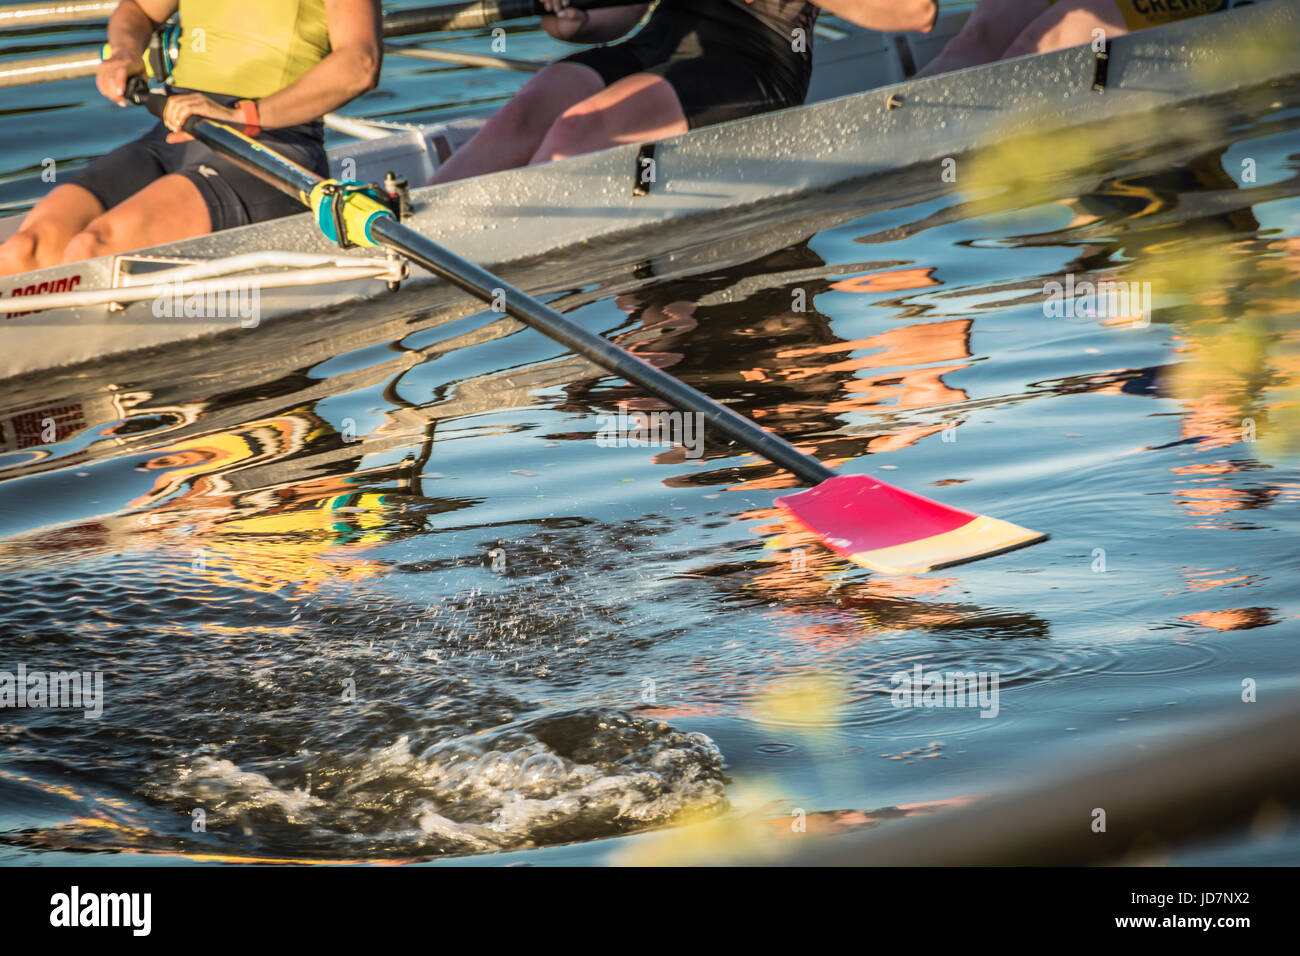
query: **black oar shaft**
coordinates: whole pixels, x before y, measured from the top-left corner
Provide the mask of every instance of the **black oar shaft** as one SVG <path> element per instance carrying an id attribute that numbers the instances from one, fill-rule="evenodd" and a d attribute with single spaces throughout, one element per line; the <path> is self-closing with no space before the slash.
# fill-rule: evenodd
<path id="1" fill-rule="evenodd" d="M 539 16 L 548 11 L 536 0 L 472 0 L 472 2 L 441 4 L 429 7 L 388 12 L 383 19 L 383 33 L 385 37 L 397 37 L 425 33 L 475 29 L 510 20 Z M 585 9 L 630 5 L 628 0 L 571 0 L 570 6 Z"/>
<path id="2" fill-rule="evenodd" d="M 433 7 L 393 11 L 385 14 L 383 20 L 383 33 L 385 37 L 397 37 L 423 33 L 475 29 L 503 21 L 523 18 L 533 14 L 534 0 L 474 0 L 474 2 L 442 4 Z"/>
<path id="3" fill-rule="evenodd" d="M 755 423 L 605 339 L 593 333 L 491 273 L 394 220 L 383 220 L 375 224 L 372 232 L 390 248 L 406 256 L 434 274 L 487 303 L 500 302 L 507 313 L 587 359 L 664 400 L 673 407 L 702 415 L 708 424 L 731 439 L 814 485 L 835 476 L 833 471 Z"/>
<path id="4" fill-rule="evenodd" d="M 322 179 L 319 175 L 274 151 L 262 147 L 256 141 L 237 133 L 223 124 L 212 122 L 203 122 L 203 136 L 196 136 L 215 150 L 234 160 L 254 175 L 285 193 L 306 203 L 311 191 Z M 192 125 L 186 124 L 185 130 L 190 130 Z"/>
<path id="5" fill-rule="evenodd" d="M 428 270 L 490 305 L 500 303 L 508 314 L 586 358 L 679 409 L 700 414 L 716 431 L 814 485 L 835 476 L 832 470 L 741 415 L 578 324 L 492 274 L 392 218 L 374 223 L 372 234 L 387 247 L 411 259 Z M 322 179 L 314 173 L 220 123 L 192 116 L 184 125 L 185 131 L 282 191 L 307 204 L 309 193 Z M 166 100 L 164 95 L 144 92 L 137 84 L 130 97 L 160 117 Z"/>

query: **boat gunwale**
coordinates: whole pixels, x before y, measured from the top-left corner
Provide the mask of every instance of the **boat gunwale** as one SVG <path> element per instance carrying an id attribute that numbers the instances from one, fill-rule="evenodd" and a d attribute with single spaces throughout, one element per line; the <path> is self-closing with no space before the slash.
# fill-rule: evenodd
<path id="1" fill-rule="evenodd" d="M 633 199 L 630 187 L 641 146 L 630 144 L 565 160 L 412 190 L 413 226 L 489 268 L 507 268 L 592 243 L 610 241 L 712 213 L 728 214 L 769 201 L 832 188 L 936 159 L 970 152 L 994 128 L 1008 135 L 1066 129 L 1105 119 L 1183 105 L 1294 76 L 1300 68 L 1242 71 L 1227 32 L 1261 29 L 1274 36 L 1300 37 L 1300 15 L 1293 4 L 1279 2 L 1254 5 L 1121 36 L 1111 43 L 1108 91 L 1092 92 L 1088 68 L 1096 62 L 1091 49 L 1080 47 L 986 64 L 951 73 L 906 81 L 692 131 L 656 142 L 654 158 L 666 175 L 645 200 Z M 755 182 L 752 162 L 737 164 L 729 193 L 692 205 L 689 186 L 717 186 L 729 156 L 747 157 L 755 142 L 780 140 L 796 116 L 806 135 L 851 123 L 865 135 L 840 146 L 839 153 L 875 153 L 875 160 L 829 176 L 788 142 L 785 155 L 772 160 L 795 172 L 778 185 Z M 248 248 L 246 230 L 291 236 L 295 251 L 339 254 L 339 250 L 318 234 L 306 213 L 129 254 L 212 255 L 222 250 Z M 582 216 L 587 226 L 579 234 L 571 227 L 560 244 L 520 243 L 521 228 L 512 230 L 511 242 L 493 241 L 490 234 L 510 217 L 502 202 L 513 199 L 519 207 L 539 194 L 548 195 L 547 221 Z M 141 348 L 157 348 L 230 330 L 187 327 L 184 335 L 64 361 L 0 369 L 0 380 L 43 370 L 78 365 Z M 1237 67 L 1188 95 L 1179 81 L 1215 64 Z M 113 256 L 22 274 L 7 280 L 57 277 L 77 268 L 113 262 Z M 553 201 L 564 189 L 588 201 L 588 209 Z M 992 86 L 1004 87 L 1000 106 L 980 106 Z M 947 111 L 937 129 L 919 114 Z M 919 147 L 903 154 L 891 133 Z M 1163 79 L 1163 87 L 1143 88 L 1152 74 Z M 120 326 L 135 308 L 113 314 Z M 41 320 L 26 328 L 62 328 Z M 9 319 L 4 327 L 10 331 L 24 326 Z M 1197 47 L 1197 39 L 1215 39 L 1213 44 Z M 623 188 L 614 187 L 623 166 Z M 416 284 L 439 281 L 419 275 Z M 332 305 L 357 296 L 329 299 Z M 951 125 L 958 136 L 943 133 Z"/>

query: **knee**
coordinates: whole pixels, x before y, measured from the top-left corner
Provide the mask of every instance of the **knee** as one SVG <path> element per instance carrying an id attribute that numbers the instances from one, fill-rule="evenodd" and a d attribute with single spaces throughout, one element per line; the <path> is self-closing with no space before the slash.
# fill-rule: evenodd
<path id="1" fill-rule="evenodd" d="M 511 127 L 519 129 L 526 129 L 532 126 L 539 125 L 539 105 L 537 96 L 524 89 L 517 93 L 502 106 L 496 116 L 502 121 L 508 122 Z"/>
<path id="2" fill-rule="evenodd" d="M 544 162 L 562 159 L 594 151 L 610 145 L 608 132 L 599 113 L 573 108 L 563 113 L 550 127 L 541 146 L 534 157 L 532 162 Z"/>
<path id="3" fill-rule="evenodd" d="M 1000 29 L 990 16 L 983 15 L 978 8 L 962 28 L 945 46 L 941 58 L 968 64 L 986 63 L 998 59 L 1003 53 L 1007 43 L 1005 31 Z"/>
<path id="4" fill-rule="evenodd" d="M 40 268 L 42 251 L 39 235 L 35 230 L 21 229 L 0 244 L 0 274 L 10 274 Z"/>
<path id="5" fill-rule="evenodd" d="M 113 251 L 111 231 L 105 224 L 95 220 L 70 240 L 64 250 L 62 262 L 77 262 L 108 254 Z"/>
<path id="6" fill-rule="evenodd" d="M 1008 59 L 1023 56 L 1050 52 L 1067 46 L 1061 26 L 1057 26 L 1047 30 L 1027 30 L 1021 33 L 1004 52 L 1001 58 Z"/>
<path id="7" fill-rule="evenodd" d="M 1049 28 L 1022 32 L 1004 54 L 1005 58 L 1034 54 L 1046 53 L 1092 42 L 1097 30 L 1104 38 L 1109 39 L 1127 31 L 1122 26 L 1104 21 L 1089 11 L 1083 10 L 1070 10 Z"/>
<path id="8" fill-rule="evenodd" d="M 556 120 L 557 109 L 550 99 L 543 91 L 531 90 L 526 87 L 505 104 L 498 115 L 507 128 L 535 142 L 540 141 Z"/>

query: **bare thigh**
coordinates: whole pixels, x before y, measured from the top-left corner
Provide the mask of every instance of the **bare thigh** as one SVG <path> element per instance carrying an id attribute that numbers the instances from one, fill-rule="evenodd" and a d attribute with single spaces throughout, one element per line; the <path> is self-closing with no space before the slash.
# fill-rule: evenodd
<path id="1" fill-rule="evenodd" d="M 566 110 L 554 123 L 532 159 L 534 163 L 555 160 L 624 144 L 650 141 L 686 132 L 689 127 L 680 102 L 671 84 L 662 77 L 652 73 L 636 73 L 619 80 Z"/>
<path id="2" fill-rule="evenodd" d="M 922 69 L 918 75 L 925 76 L 951 71 L 994 61 L 1004 56 L 1026 27 L 1050 8 L 1049 0 L 980 0 L 961 30 L 945 47 L 942 53 Z"/>
<path id="3" fill-rule="evenodd" d="M 509 102 L 490 118 L 481 130 L 437 170 L 431 182 L 439 183 L 526 165 L 539 147 L 551 127 L 567 110 L 603 89 L 605 84 L 597 72 L 583 65 L 563 62 L 549 65 L 530 79 Z"/>
<path id="4" fill-rule="evenodd" d="M 1115 0 L 1063 0 L 1050 7 L 1023 30 L 1002 56 L 1009 57 L 1048 52 L 1089 43 L 1095 39 L 1099 30 L 1106 40 L 1128 32 L 1123 16 Z"/>
<path id="5" fill-rule="evenodd" d="M 211 231 L 210 215 L 204 198 L 195 185 L 184 175 L 172 174 L 163 176 L 130 197 L 94 219 L 68 243 L 63 261 L 75 261 L 100 255 L 106 255 L 204 235 Z"/>

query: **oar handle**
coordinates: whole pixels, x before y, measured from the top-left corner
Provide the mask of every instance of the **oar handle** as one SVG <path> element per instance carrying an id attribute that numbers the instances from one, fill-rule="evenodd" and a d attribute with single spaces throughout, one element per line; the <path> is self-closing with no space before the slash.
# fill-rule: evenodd
<path id="1" fill-rule="evenodd" d="M 144 107 L 158 119 L 162 119 L 167 98 L 166 94 L 151 91 L 147 81 L 143 76 L 137 74 L 128 78 L 125 90 L 125 98 L 128 102 Z M 189 119 L 186 124 L 189 125 Z"/>
<path id="2" fill-rule="evenodd" d="M 128 78 L 124 95 L 128 102 L 145 107 L 155 117 L 162 121 L 168 94 L 153 92 L 144 76 L 137 74 Z M 181 131 L 194 135 L 196 124 L 204 118 L 191 114 L 181 126 Z"/>
<path id="3" fill-rule="evenodd" d="M 505 21 L 535 17 L 548 12 L 538 0 L 474 0 L 470 1 L 388 12 L 383 19 L 383 35 L 387 38 L 426 33 L 476 29 Z M 620 6 L 637 5 L 629 0 L 570 0 L 570 7 L 586 10 Z"/>

